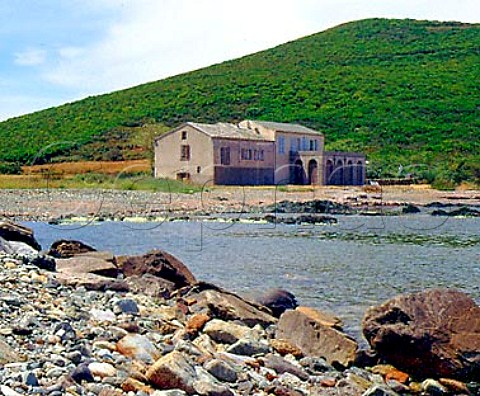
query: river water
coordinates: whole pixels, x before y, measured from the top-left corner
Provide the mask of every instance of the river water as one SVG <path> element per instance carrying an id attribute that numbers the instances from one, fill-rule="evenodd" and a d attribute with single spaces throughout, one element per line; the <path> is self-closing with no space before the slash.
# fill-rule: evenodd
<path id="1" fill-rule="evenodd" d="M 166 250 L 181 259 L 199 279 L 211 282 L 244 295 L 253 295 L 274 287 L 284 288 L 294 293 L 301 304 L 313 306 L 335 314 L 343 320 L 347 332 L 359 340 L 362 317 L 367 307 L 381 302 L 402 292 L 413 292 L 435 287 L 453 287 L 468 293 L 479 302 L 480 298 L 480 218 L 445 218 L 420 214 L 399 216 L 336 216 L 338 223 L 334 225 L 310 226 L 212 222 L 204 221 L 149 223 L 105 222 L 89 224 L 51 225 L 44 223 L 26 223 L 35 230 L 37 239 L 45 248 L 57 239 L 78 239 L 99 249 L 111 251 L 116 254 L 140 254 L 155 248 Z"/>

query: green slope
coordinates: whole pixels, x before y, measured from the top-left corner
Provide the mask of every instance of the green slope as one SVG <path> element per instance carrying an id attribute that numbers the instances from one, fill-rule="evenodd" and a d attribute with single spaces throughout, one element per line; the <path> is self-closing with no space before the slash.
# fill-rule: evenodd
<path id="1" fill-rule="evenodd" d="M 173 126 L 188 120 L 201 122 L 234 121 L 248 118 L 300 123 L 325 132 L 329 149 L 362 150 L 369 155 L 372 173 L 395 174 L 399 165 L 420 170 L 427 176 L 456 182 L 480 177 L 480 25 L 423 21 L 371 19 L 350 23 L 255 54 L 189 73 L 27 115 L 0 123 L 0 138 L 9 144 L 0 147 L 0 161 L 30 162 L 43 148 L 41 156 L 48 157 L 66 149 L 68 145 L 54 144 L 60 141 L 75 142 L 88 157 L 88 147 L 116 128 L 153 120 L 164 125 Z"/>

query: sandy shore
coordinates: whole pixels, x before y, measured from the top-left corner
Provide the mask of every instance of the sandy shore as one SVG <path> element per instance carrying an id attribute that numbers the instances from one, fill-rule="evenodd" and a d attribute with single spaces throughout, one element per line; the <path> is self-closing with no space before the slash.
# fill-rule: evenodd
<path id="1" fill-rule="evenodd" d="M 176 214 L 213 214 L 244 211 L 249 212 L 260 212 L 262 207 L 283 201 L 302 202 L 314 200 L 327 200 L 366 210 L 377 210 L 409 204 L 421 206 L 436 202 L 446 205 L 457 205 L 480 206 L 480 190 L 437 191 L 422 185 L 413 186 L 391 186 L 373 189 L 357 187 L 320 187 L 316 188 L 295 186 L 278 188 L 270 187 L 218 187 L 192 194 L 156 193 L 141 191 L 95 190 L 63 190 L 59 189 L 25 190 L 0 190 L 0 217 L 13 219 L 48 220 L 63 218 L 96 216 L 113 218 L 129 216 L 158 216 Z"/>

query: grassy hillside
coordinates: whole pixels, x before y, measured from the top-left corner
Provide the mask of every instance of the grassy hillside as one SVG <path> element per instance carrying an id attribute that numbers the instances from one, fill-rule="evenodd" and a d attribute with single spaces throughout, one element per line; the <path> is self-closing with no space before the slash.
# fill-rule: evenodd
<path id="1" fill-rule="evenodd" d="M 422 21 L 373 19 L 350 23 L 255 54 L 189 73 L 50 109 L 0 123 L 0 137 L 5 144 L 0 145 L 0 161 L 31 162 L 41 150 L 40 157 L 47 159 L 53 156 L 75 154 L 89 160 L 105 143 L 117 150 L 113 153 L 130 158 L 146 155 L 132 137 L 144 129 L 134 128 L 144 123 L 158 122 L 162 130 L 188 120 L 201 122 L 236 121 L 246 118 L 300 123 L 325 132 L 328 149 L 363 150 L 368 154 L 371 164 L 370 174 L 395 175 L 400 164 L 407 171 L 421 172 L 427 178 L 448 183 L 480 178 L 480 25 Z"/>

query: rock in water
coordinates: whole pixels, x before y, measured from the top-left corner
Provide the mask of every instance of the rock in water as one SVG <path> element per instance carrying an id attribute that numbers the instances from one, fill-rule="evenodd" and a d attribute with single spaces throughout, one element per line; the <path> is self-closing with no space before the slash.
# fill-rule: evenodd
<path id="1" fill-rule="evenodd" d="M 92 252 L 96 251 L 96 249 L 82 242 L 74 240 L 58 240 L 52 244 L 47 254 L 53 257 L 58 258 L 70 258 L 76 255 L 86 253 Z"/>
<path id="2" fill-rule="evenodd" d="M 295 296 L 291 293 L 285 290 L 281 289 L 273 289 L 268 291 L 263 295 L 257 298 L 256 297 L 256 302 L 261 305 L 268 307 L 272 312 L 274 316 L 278 318 L 282 313 L 288 309 L 295 309 L 298 305 Z"/>
<path id="3" fill-rule="evenodd" d="M 480 373 L 480 307 L 467 295 L 459 291 L 444 289 L 433 289 L 419 293 L 400 295 L 379 306 L 373 307 L 367 311 L 363 321 L 363 333 L 374 350 L 389 363 L 415 376 L 423 378 L 432 377 L 436 378 L 441 377 L 465 379 L 478 377 Z"/>
<path id="4" fill-rule="evenodd" d="M 133 276 L 140 276 L 146 274 L 150 274 L 165 279 L 174 283 L 177 288 L 191 285 L 196 283 L 196 278 L 185 265 L 173 256 L 163 251 L 158 250 L 154 250 L 142 256 L 123 256 L 117 257 L 117 263 L 124 275 L 128 277 Z"/>
<path id="5" fill-rule="evenodd" d="M 7 241 L 11 241 L 22 242 L 28 245 L 37 251 L 41 251 L 41 247 L 34 237 L 33 230 L 27 227 L 14 223 L 10 221 L 0 221 L 0 237 Z"/>

